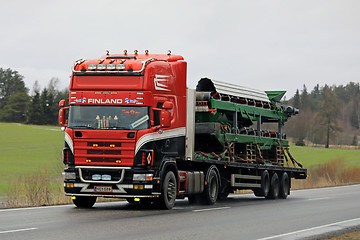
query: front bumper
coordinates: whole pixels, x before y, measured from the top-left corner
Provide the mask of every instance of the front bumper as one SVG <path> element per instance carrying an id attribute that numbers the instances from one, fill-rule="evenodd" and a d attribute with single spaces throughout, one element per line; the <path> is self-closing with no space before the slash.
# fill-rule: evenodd
<path id="1" fill-rule="evenodd" d="M 133 180 L 133 175 L 136 174 L 155 174 L 153 170 L 133 169 L 129 167 L 87 166 L 77 166 L 75 167 L 69 167 L 64 170 L 64 186 L 65 194 L 69 196 L 91 196 L 121 198 L 137 197 L 140 198 L 159 197 L 160 193 L 160 179 L 155 177 L 150 180 Z M 106 176 L 106 180 L 102 180 L 101 176 Z M 72 176 L 71 179 L 67 179 L 66 176 Z M 94 180 L 94 175 L 96 176 L 96 180 Z"/>

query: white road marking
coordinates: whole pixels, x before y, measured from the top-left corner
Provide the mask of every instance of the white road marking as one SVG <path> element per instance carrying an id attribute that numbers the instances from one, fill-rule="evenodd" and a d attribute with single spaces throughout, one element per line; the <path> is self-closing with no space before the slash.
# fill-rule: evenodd
<path id="1" fill-rule="evenodd" d="M 55 208 L 67 207 L 70 205 L 58 205 L 56 206 L 48 206 L 36 207 L 32 207 L 18 208 L 2 209 L 0 211 L 1 212 L 20 211 L 30 210 L 34 210 L 38 209 L 38 210 L 42 209 Z"/>
<path id="2" fill-rule="evenodd" d="M 39 210 L 53 208 L 60 208 L 71 207 L 75 208 L 75 205 L 71 204 L 66 204 L 68 205 L 59 205 L 49 206 L 33 207 L 15 208 L 4 209 L 0 209 L 0 212 L 6 212 L 17 211 L 34 210 Z M 109 205 L 115 203 L 124 203 L 127 201 L 115 201 L 113 202 L 102 202 L 96 203 L 95 208 L 98 206 Z"/>
<path id="3" fill-rule="evenodd" d="M 11 233 L 20 232 L 27 231 L 36 230 L 39 228 L 28 228 L 24 229 L 10 230 L 4 231 L 0 231 L 0 234 Z"/>
<path id="4" fill-rule="evenodd" d="M 220 207 L 218 208 L 213 208 L 203 209 L 193 210 L 193 212 L 197 212 L 208 211 L 216 210 L 227 209 L 231 207 Z"/>
<path id="5" fill-rule="evenodd" d="M 278 238 L 285 237 L 291 235 L 297 234 L 299 233 L 303 233 L 309 231 L 317 230 L 323 228 L 329 227 L 341 224 L 348 223 L 356 221 L 360 221 L 360 218 L 354 218 L 356 219 L 352 219 L 339 222 L 329 224 L 316 227 L 305 229 L 297 231 L 287 233 L 273 236 L 259 239 L 257 240 L 266 240 Z"/>
<path id="6" fill-rule="evenodd" d="M 308 201 L 312 201 L 323 200 L 330 199 L 330 197 L 325 197 L 321 198 L 317 198 L 307 199 Z"/>

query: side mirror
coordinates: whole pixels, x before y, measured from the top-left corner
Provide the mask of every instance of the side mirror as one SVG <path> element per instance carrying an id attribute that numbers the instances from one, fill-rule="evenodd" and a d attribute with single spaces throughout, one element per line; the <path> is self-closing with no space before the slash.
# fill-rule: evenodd
<path id="1" fill-rule="evenodd" d="M 60 100 L 59 104 L 59 108 L 61 108 L 65 107 L 65 100 L 63 99 L 64 100 Z"/>
<path id="2" fill-rule="evenodd" d="M 66 118 L 65 113 L 65 108 L 61 108 L 59 111 L 59 124 L 64 127 L 67 127 L 66 119 L 64 118 Z"/>
<path id="3" fill-rule="evenodd" d="M 163 109 L 162 111 L 161 109 L 160 118 L 160 127 L 167 128 L 171 126 L 171 113 L 167 110 Z"/>

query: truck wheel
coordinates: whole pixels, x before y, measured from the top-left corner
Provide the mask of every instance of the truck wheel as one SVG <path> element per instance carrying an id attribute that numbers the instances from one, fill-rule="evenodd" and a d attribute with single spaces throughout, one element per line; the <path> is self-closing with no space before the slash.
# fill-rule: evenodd
<path id="1" fill-rule="evenodd" d="M 279 198 L 286 199 L 288 196 L 290 188 L 290 184 L 288 174 L 285 172 L 284 172 L 281 178 L 280 183 Z"/>
<path id="2" fill-rule="evenodd" d="M 175 175 L 172 171 L 168 171 L 170 172 L 167 172 L 164 178 L 162 188 L 162 193 L 160 197 L 160 206 L 165 209 L 172 209 L 175 204 L 176 197 L 177 193 L 177 183 Z"/>
<path id="3" fill-rule="evenodd" d="M 203 198 L 204 198 L 206 204 L 211 205 L 215 204 L 215 203 L 217 200 L 219 192 L 219 179 L 216 170 L 215 171 L 216 167 L 215 166 L 211 166 L 207 172 L 207 176 L 206 178 L 207 184 L 205 185 Z"/>
<path id="4" fill-rule="evenodd" d="M 278 174 L 276 173 L 274 173 L 271 178 L 270 190 L 268 196 L 266 196 L 266 198 L 271 199 L 277 199 L 279 195 L 280 186 Z"/>
<path id="5" fill-rule="evenodd" d="M 95 204 L 97 197 L 92 197 L 80 196 L 76 196 L 76 198 L 72 200 L 75 205 L 79 208 L 90 208 Z"/>
<path id="6" fill-rule="evenodd" d="M 265 170 L 262 172 L 261 179 L 261 188 L 259 189 L 254 189 L 253 191 L 255 195 L 255 196 L 260 197 L 264 197 L 268 195 L 270 188 L 270 176 L 267 170 Z"/>

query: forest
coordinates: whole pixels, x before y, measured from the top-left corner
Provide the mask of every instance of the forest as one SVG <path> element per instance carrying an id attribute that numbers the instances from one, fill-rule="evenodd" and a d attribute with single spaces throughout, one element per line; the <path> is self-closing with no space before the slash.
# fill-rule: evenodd
<path id="1" fill-rule="evenodd" d="M 327 85 L 321 86 L 318 83 L 310 92 L 304 84 L 302 90 L 297 90 L 294 96 L 289 99 L 282 102 L 284 106 L 290 105 L 300 109 L 300 114 L 291 118 L 285 125 L 285 130 L 289 139 L 293 139 L 295 144 L 301 146 L 315 144 L 320 144 L 327 148 L 331 145 L 352 145 L 357 146 L 359 141 L 358 137 L 359 133 L 359 112 L 360 88 L 359 83 L 350 82 L 346 85 L 332 86 Z M 54 78 L 50 79 L 46 87 L 41 88 L 36 81 L 31 92 L 25 87 L 24 77 L 14 70 L 0 68 L 0 121 L 5 122 L 15 122 L 28 124 L 45 125 L 58 125 L 58 104 L 61 99 L 67 99 L 69 94 L 68 89 L 58 90 L 59 78 Z"/>
<path id="2" fill-rule="evenodd" d="M 300 109 L 300 114 L 292 119 L 286 124 L 285 129 L 288 136 L 295 139 L 296 145 L 323 144 L 328 148 L 330 144 L 335 145 L 358 145 L 359 123 L 359 111 L 360 89 L 359 83 L 350 82 L 346 85 L 332 86 L 326 85 L 322 86 L 316 85 L 310 93 L 304 84 L 301 93 L 298 89 L 294 96 L 288 101 L 284 102 L 284 105 L 291 105 Z"/>
<path id="3" fill-rule="evenodd" d="M 41 89 L 37 81 L 34 84 L 32 92 L 29 94 L 29 89 L 25 87 L 24 77 L 14 70 L 0 68 L 0 121 L 5 122 L 12 122 L 41 125 L 58 125 L 58 113 L 59 109 L 58 105 L 60 100 L 68 98 L 68 89 L 60 90 L 58 89 L 59 79 L 55 78 L 50 79 L 48 85 Z"/>

